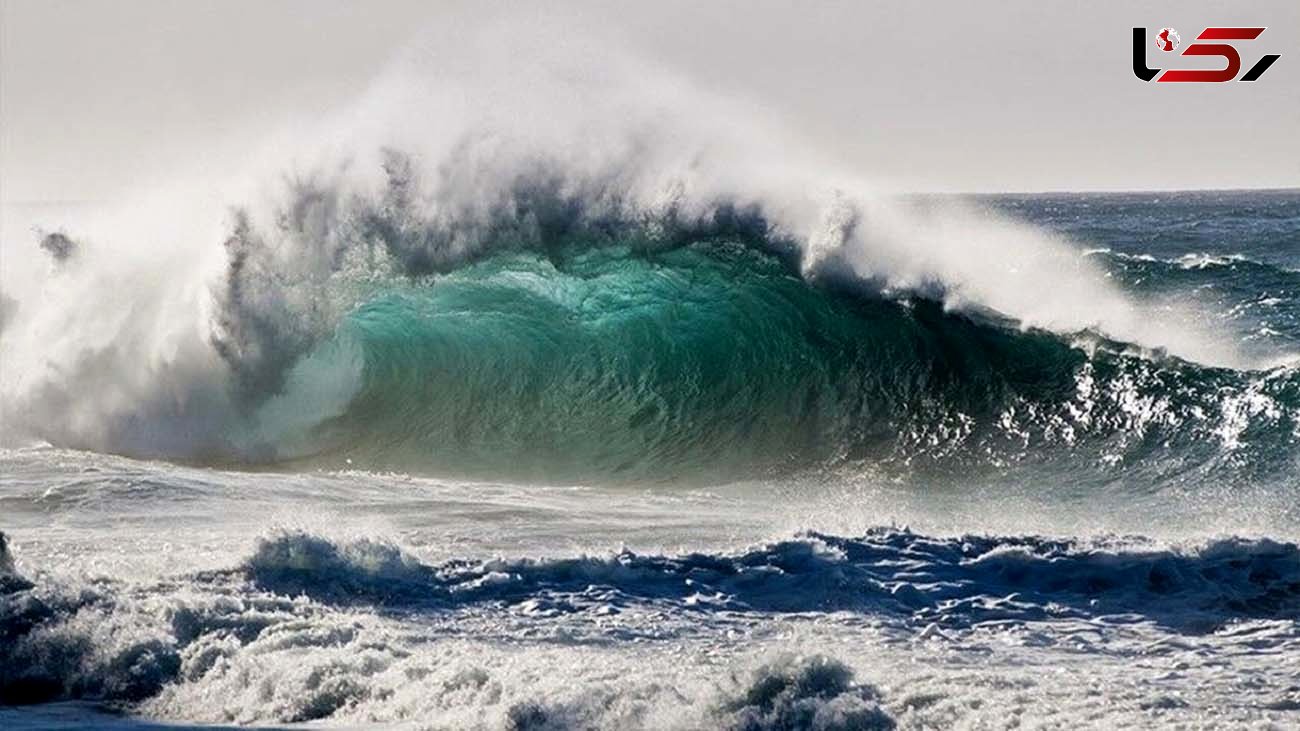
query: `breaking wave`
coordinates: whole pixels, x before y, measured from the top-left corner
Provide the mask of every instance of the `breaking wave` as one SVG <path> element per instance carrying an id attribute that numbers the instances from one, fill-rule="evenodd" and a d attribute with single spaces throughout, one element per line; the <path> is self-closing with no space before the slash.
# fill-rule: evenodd
<path id="1" fill-rule="evenodd" d="M 1297 438 L 1300 380 L 1287 360 L 1242 353 L 1239 334 L 1207 329 L 1194 302 L 1152 308 L 1107 277 L 1103 267 L 1057 236 L 955 202 L 887 196 L 801 139 L 720 100 L 632 60 L 613 61 L 597 80 L 575 81 L 565 58 L 543 58 L 522 80 L 486 59 L 467 81 L 414 66 L 390 75 L 345 120 L 310 138 L 308 158 L 238 190 L 233 213 L 184 186 L 72 233 L 50 228 L 30 251 L 49 254 L 40 266 L 16 259 L 32 276 L 7 279 L 3 318 L 5 441 L 29 439 L 101 451 L 228 464 L 344 466 L 548 481 L 727 479 L 848 465 L 938 465 L 944 469 L 1065 459 L 1067 471 L 1122 465 L 1162 475 L 1234 470 L 1273 476 L 1288 465 Z M 509 89 L 468 108 L 463 88 L 499 89 Z"/>
<path id="2" fill-rule="evenodd" d="M 1099 324 L 1076 329 L 1037 327 L 979 303 L 958 303 L 965 288 L 935 277 L 901 284 L 856 272 L 847 252 L 835 249 L 816 260 L 808 240 L 785 234 L 758 206 L 716 205 L 689 216 L 673 211 L 649 217 L 588 192 L 571 194 L 558 182 L 517 181 L 508 199 L 467 234 L 461 218 L 448 223 L 412 220 L 410 161 L 390 154 L 381 202 L 335 201 L 323 190 L 296 190 L 272 237 L 241 216 L 227 242 L 228 268 L 207 342 L 215 376 L 197 395 L 168 391 L 113 404 L 111 420 L 78 418 L 104 403 L 62 392 L 78 379 L 51 381 L 16 398 L 34 431 L 54 443 L 217 462 L 298 463 L 539 480 L 666 480 L 699 475 L 725 479 L 855 464 L 957 467 L 1062 458 L 1081 468 L 1148 467 L 1157 474 L 1229 467 L 1269 475 L 1287 467 L 1300 427 L 1300 380 L 1291 366 L 1252 371 L 1206 366 L 1164 350 L 1115 340 Z M 79 372 L 112 376 L 114 366 L 92 356 Z M 844 247 L 858 224 L 849 220 L 834 234 Z"/>

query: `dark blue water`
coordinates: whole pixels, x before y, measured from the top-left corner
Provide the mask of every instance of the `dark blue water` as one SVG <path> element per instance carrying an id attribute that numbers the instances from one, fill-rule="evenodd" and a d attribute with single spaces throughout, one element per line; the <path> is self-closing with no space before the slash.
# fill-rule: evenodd
<path id="1" fill-rule="evenodd" d="M 1300 191 L 1288 189 L 1271 191 L 1223 191 L 1139 193 L 1008 195 L 985 198 L 986 203 L 1011 215 L 1066 234 L 1089 249 L 1128 290 L 1148 296 L 1193 292 L 1209 304 L 1212 314 L 1254 336 L 1261 350 L 1293 352 L 1300 341 Z"/>

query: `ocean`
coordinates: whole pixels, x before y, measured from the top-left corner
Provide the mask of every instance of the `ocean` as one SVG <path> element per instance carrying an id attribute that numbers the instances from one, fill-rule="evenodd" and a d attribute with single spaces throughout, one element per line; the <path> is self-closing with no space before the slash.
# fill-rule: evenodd
<path id="1" fill-rule="evenodd" d="M 139 216 L 7 236 L 4 253 L 31 275 L 8 278 L 2 304 L 4 422 L 0 482 L 0 725 L 7 729 L 252 727 L 568 729 L 1285 728 L 1300 724 L 1300 198 L 1297 190 L 821 198 L 812 203 L 675 188 L 655 199 L 638 180 L 529 164 L 495 188 L 446 170 L 421 183 L 418 161 L 385 150 L 374 186 L 291 180 L 265 210 L 234 210 L 201 250 L 140 245 L 141 255 L 100 245 Z"/>

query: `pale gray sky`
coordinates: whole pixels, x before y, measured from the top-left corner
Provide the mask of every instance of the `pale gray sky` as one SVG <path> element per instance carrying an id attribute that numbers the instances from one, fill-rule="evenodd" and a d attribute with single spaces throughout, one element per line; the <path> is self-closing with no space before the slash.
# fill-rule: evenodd
<path id="1" fill-rule="evenodd" d="M 1300 171 L 1300 2 L 1070 2 L 1018 0 L 1011 2 L 817 2 L 591 3 L 567 8 L 580 32 L 618 31 L 649 57 L 711 89 L 756 101 L 784 123 L 815 137 L 852 165 L 889 183 L 912 190 L 994 191 L 1299 186 Z M 167 168 L 224 165 L 244 141 L 293 118 L 326 113 L 355 99 L 395 52 L 423 27 L 451 33 L 479 22 L 482 12 L 469 5 L 397 0 L 189 0 L 0 0 L 0 198 L 6 201 L 104 200 L 138 177 L 164 175 Z M 1246 68 L 1262 53 L 1281 53 L 1282 59 L 1254 83 L 1162 84 L 1140 82 L 1130 73 L 1132 26 L 1174 26 L 1188 43 L 1207 25 L 1264 25 L 1270 29 L 1257 41 L 1240 44 Z M 1152 66 L 1172 66 L 1176 57 L 1150 48 Z M 547 13 L 551 6 L 516 4 L 524 12 Z"/>

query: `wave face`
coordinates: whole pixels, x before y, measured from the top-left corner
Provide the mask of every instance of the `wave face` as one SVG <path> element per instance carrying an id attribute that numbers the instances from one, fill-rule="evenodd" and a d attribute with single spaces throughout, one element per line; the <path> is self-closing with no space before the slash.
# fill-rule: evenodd
<path id="1" fill-rule="evenodd" d="M 498 253 L 441 276 L 382 284 L 346 315 L 334 335 L 310 351 L 288 378 L 311 384 L 356 371 L 342 412 L 274 446 L 282 459 L 298 448 L 327 462 L 418 471 L 545 479 L 664 479 L 704 473 L 732 477 L 860 462 L 963 468 L 992 459 L 1004 462 L 1066 458 L 1097 466 L 1107 461 L 1168 471 L 1201 468 L 1223 459 L 1268 473 L 1287 466 L 1299 425 L 1300 381 L 1290 369 L 1246 374 L 1143 353 L 1086 332 L 1072 337 L 1018 329 L 993 319 L 954 313 L 925 298 L 887 299 L 845 286 L 817 286 L 798 277 L 798 266 L 760 241 L 725 235 L 702 237 L 672 248 L 644 250 L 618 241 L 634 232 L 617 231 L 614 241 L 595 245 L 557 240 L 548 252 L 528 250 Z M 292 410 L 293 389 L 272 408 Z"/>

